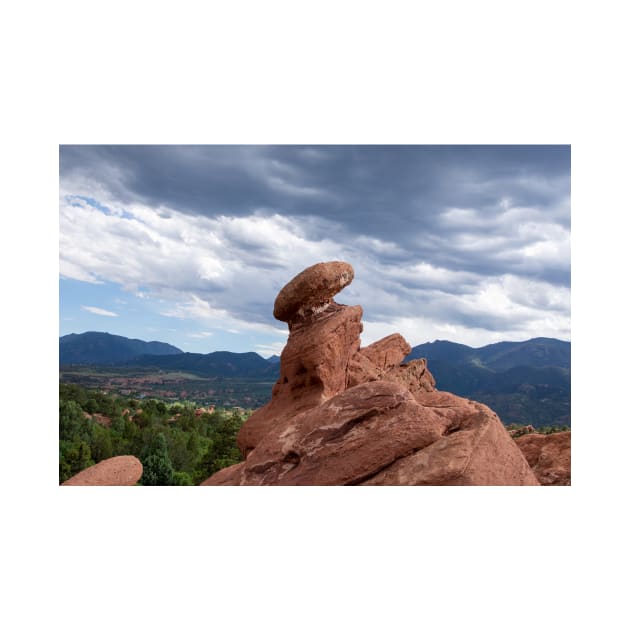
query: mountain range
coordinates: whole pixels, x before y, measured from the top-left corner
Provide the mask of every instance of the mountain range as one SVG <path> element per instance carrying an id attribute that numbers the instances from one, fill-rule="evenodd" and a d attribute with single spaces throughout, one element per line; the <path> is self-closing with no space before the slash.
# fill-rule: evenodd
<path id="1" fill-rule="evenodd" d="M 150 355 L 166 356 L 170 355 L 183 354 L 182 350 L 166 343 L 155 341 L 148 342 L 136 339 L 130 339 L 123 336 L 114 335 L 104 332 L 91 332 L 77 334 L 69 334 L 59 338 L 59 361 L 61 365 L 111 365 L 126 362 L 139 356 Z"/>
<path id="2" fill-rule="evenodd" d="M 425 357 L 439 389 L 482 402 L 490 407 L 507 423 L 513 422 L 538 426 L 547 424 L 570 425 L 570 385 L 571 343 L 549 338 L 535 338 L 522 342 L 501 342 L 477 348 L 446 341 L 437 341 L 416 346 L 408 356 L 406 360 Z"/>
<path id="3" fill-rule="evenodd" d="M 539 368 L 551 367 L 570 368 L 570 342 L 549 338 L 536 338 L 521 342 L 501 342 L 492 344 L 479 348 L 474 348 L 461 344 L 440 340 L 415 346 L 407 357 L 407 360 L 424 357 L 432 361 L 442 361 L 450 364 L 475 366 L 497 371 L 523 366 Z"/>
<path id="4" fill-rule="evenodd" d="M 535 338 L 521 342 L 500 342 L 477 348 L 444 340 L 440 340 L 415 346 L 405 360 L 425 357 L 440 390 L 447 391 L 485 403 L 493 409 L 504 421 L 538 425 L 549 424 L 570 424 L 570 373 L 571 343 L 549 338 Z M 279 373 L 279 357 L 275 356 L 265 359 L 255 352 L 237 353 L 221 351 L 204 354 L 184 352 L 172 345 L 156 341 L 146 342 L 101 332 L 88 332 L 59 337 L 59 365 L 110 365 L 184 371 L 206 377 L 265 379 L 276 379 Z"/>

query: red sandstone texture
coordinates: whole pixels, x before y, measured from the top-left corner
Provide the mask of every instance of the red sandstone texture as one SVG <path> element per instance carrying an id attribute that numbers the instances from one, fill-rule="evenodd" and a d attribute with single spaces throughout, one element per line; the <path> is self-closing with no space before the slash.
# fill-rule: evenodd
<path id="1" fill-rule="evenodd" d="M 530 434 L 515 438 L 515 442 L 520 448 L 537 477 L 541 485 L 556 485 L 567 486 L 571 485 L 571 431 L 548 434 Z"/>
<path id="2" fill-rule="evenodd" d="M 136 484 L 142 476 L 143 468 L 140 460 L 133 456 L 116 456 L 102 461 L 80 472 L 63 483 L 64 486 L 132 486 Z"/>
<path id="3" fill-rule="evenodd" d="M 274 304 L 274 317 L 279 320 L 291 323 L 294 320 L 325 307 L 339 291 L 352 282 L 354 275 L 353 267 L 346 262 L 335 261 L 326 263 L 319 263 L 310 267 L 303 271 L 290 281 L 279 293 Z"/>
<path id="4" fill-rule="evenodd" d="M 281 376 L 273 388 L 271 402 L 252 414 L 240 431 L 237 442 L 247 460 L 216 473 L 201 485 L 540 485 L 528 462 L 495 413 L 485 406 L 435 389 L 435 382 L 424 359 L 401 363 L 411 348 L 402 336 L 393 334 L 362 349 L 360 345 L 362 307 L 339 305 L 331 298 L 352 280 L 354 274 L 350 265 L 338 261 L 314 265 L 297 276 L 279 292 L 273 315 L 289 324 L 289 337 L 281 358 Z"/>
<path id="5" fill-rule="evenodd" d="M 318 406 L 346 389 L 347 371 L 352 357 L 359 352 L 362 310 L 360 306 L 346 307 L 330 302 L 325 310 L 293 325 L 286 345 L 281 355 L 280 377 L 272 390 L 272 399 L 268 404 L 252 414 L 239 433 L 237 444 L 243 453 L 248 453 L 256 446 L 273 425 L 290 419 L 298 413 Z"/>

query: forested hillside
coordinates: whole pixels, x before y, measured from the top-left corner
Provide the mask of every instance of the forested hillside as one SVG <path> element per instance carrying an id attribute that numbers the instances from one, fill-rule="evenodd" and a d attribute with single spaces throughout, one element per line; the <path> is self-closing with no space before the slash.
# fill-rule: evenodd
<path id="1" fill-rule="evenodd" d="M 167 404 L 153 399 L 143 401 L 109 395 L 70 384 L 60 383 L 59 416 L 59 483 L 63 482 L 78 472 L 104 459 L 118 455 L 133 455 L 139 458 L 144 468 L 141 485 L 196 485 L 218 470 L 242 460 L 235 442 L 237 432 L 250 413 L 239 409 L 196 409 L 192 403 Z"/>
<path id="2" fill-rule="evenodd" d="M 425 357 L 439 389 L 481 402 L 491 407 L 506 424 L 513 423 L 531 424 L 535 426 L 552 425 L 570 425 L 571 361 L 571 343 L 559 340 L 544 338 L 537 338 L 522 342 L 501 342 L 477 348 L 446 341 L 437 341 L 416 346 L 408 356 L 407 360 Z"/>

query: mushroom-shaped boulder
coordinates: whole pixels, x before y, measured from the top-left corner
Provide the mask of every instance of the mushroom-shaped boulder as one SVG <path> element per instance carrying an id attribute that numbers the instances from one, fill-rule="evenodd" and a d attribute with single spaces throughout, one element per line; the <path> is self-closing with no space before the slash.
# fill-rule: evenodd
<path id="1" fill-rule="evenodd" d="M 292 279 L 279 293 L 275 301 L 273 314 L 275 318 L 281 321 L 288 322 L 315 311 L 331 302 L 332 297 L 352 282 L 354 275 L 353 267 L 348 263 L 340 261 L 318 263 L 306 269 Z"/>

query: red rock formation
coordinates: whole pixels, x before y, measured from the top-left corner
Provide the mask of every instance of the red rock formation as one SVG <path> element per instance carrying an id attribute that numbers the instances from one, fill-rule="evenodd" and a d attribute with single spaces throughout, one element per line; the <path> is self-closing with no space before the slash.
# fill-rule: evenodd
<path id="1" fill-rule="evenodd" d="M 252 414 L 239 433 L 237 444 L 245 455 L 255 447 L 272 426 L 301 412 L 318 406 L 330 398 L 346 389 L 347 371 L 350 359 L 359 351 L 362 310 L 360 306 L 348 307 L 331 302 L 321 311 L 299 320 L 293 320 L 289 337 L 281 356 L 280 377 L 272 390 L 272 399 L 268 404 Z"/>
<path id="2" fill-rule="evenodd" d="M 511 440 L 499 418 L 487 406 L 471 401 L 461 404 L 462 399 L 452 396 L 453 407 L 440 407 L 432 409 L 445 419 L 450 418 L 451 423 L 443 435 L 425 448 L 397 460 L 390 466 L 366 481 L 362 485 L 539 485 L 527 461 L 510 444 Z M 433 395 L 424 397 L 425 405 L 431 405 Z"/>
<path id="3" fill-rule="evenodd" d="M 411 348 L 401 335 L 395 334 L 360 349 L 362 307 L 339 305 L 331 298 L 354 278 L 352 268 L 346 262 L 319 263 L 299 274 L 279 292 L 273 315 L 289 324 L 289 337 L 281 358 L 281 373 L 268 404 L 251 415 L 239 433 L 237 443 L 247 460 L 216 473 L 201 485 L 540 485 L 523 455 L 496 415 L 484 405 L 436 390 L 425 359 L 400 364 Z"/>
<path id="4" fill-rule="evenodd" d="M 515 442 L 520 448 L 537 477 L 541 485 L 571 485 L 571 431 L 546 434 L 530 434 L 515 438 Z"/>
<path id="5" fill-rule="evenodd" d="M 106 459 L 80 472 L 63 483 L 64 486 L 132 486 L 136 484 L 142 476 L 143 470 L 141 462 L 135 456 L 118 456 Z"/>
<path id="6" fill-rule="evenodd" d="M 353 281 L 354 273 L 353 269 L 348 263 L 336 261 L 325 263 L 319 263 L 308 268 L 291 280 L 279 293 L 274 304 L 274 317 L 279 320 L 291 323 L 294 319 L 300 319 L 309 314 L 316 313 L 332 301 L 332 297 Z"/>
<path id="7" fill-rule="evenodd" d="M 244 462 L 235 464 L 220 470 L 200 484 L 202 486 L 239 485 L 240 477 L 240 472 L 244 466 Z"/>
<path id="8" fill-rule="evenodd" d="M 412 394 L 416 394 L 420 392 L 435 392 L 435 379 L 429 371 L 427 367 L 427 362 L 425 358 L 413 360 L 408 363 L 396 366 L 384 373 L 382 379 L 400 383 L 406 386 Z"/>
<path id="9" fill-rule="evenodd" d="M 411 347 L 400 334 L 395 333 L 361 349 L 353 355 L 347 369 L 346 386 L 350 387 L 365 382 L 379 380 L 390 369 L 399 365 L 406 355 L 411 351 Z"/>
<path id="10" fill-rule="evenodd" d="M 360 350 L 359 354 L 366 358 L 378 368 L 384 371 L 399 365 L 403 360 L 411 351 L 411 347 L 405 339 L 398 333 L 394 333 Z"/>

